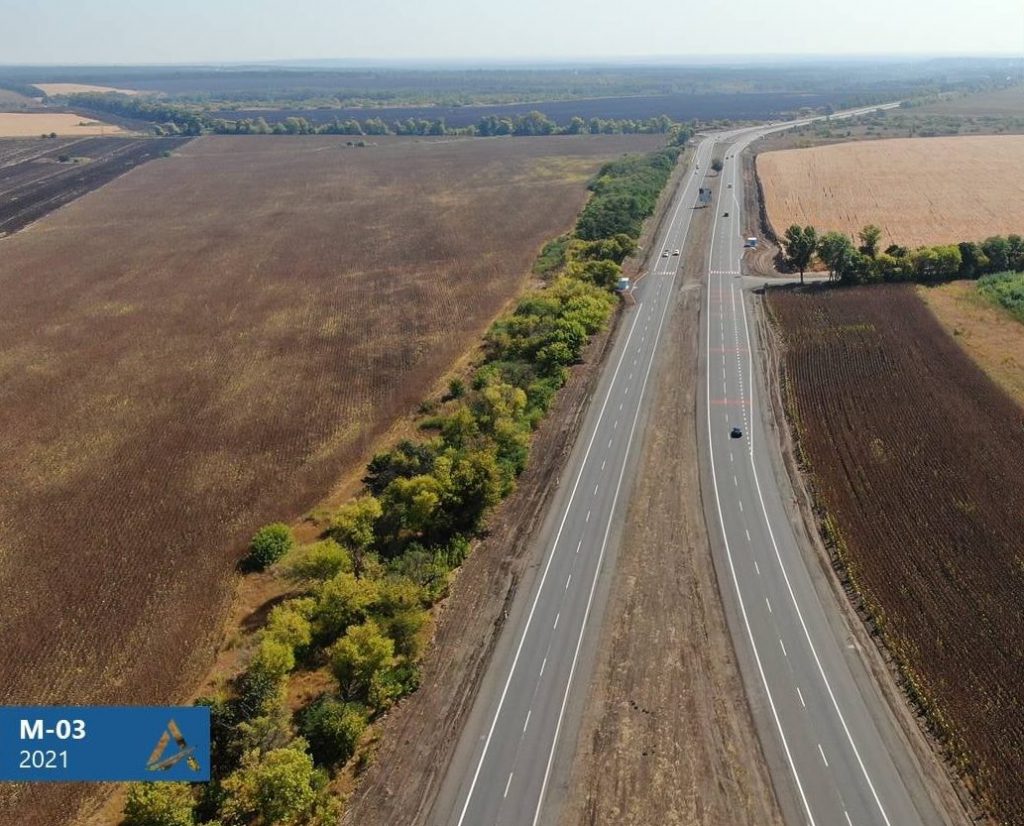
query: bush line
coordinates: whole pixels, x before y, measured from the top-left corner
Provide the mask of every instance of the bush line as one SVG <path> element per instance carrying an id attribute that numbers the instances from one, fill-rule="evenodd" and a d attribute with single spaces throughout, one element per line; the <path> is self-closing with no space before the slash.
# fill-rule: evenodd
<path id="1" fill-rule="evenodd" d="M 625 156 L 603 166 L 588 186 L 592 193 L 573 231 L 546 244 L 534 268 L 547 283 L 520 298 L 514 310 L 496 320 L 485 334 L 481 356 L 467 383 L 453 378 L 447 394 L 420 419 L 421 440 L 403 440 L 368 463 L 361 493 L 333 513 L 319 541 L 295 549 L 289 528 L 277 522 L 256 533 L 242 567 L 255 571 L 278 564 L 302 592 L 274 607 L 256 636 L 250 661 L 224 694 L 196 701 L 212 709 L 212 781 L 208 784 L 146 784 L 130 786 L 124 814 L 126 826 L 231 826 L 262 823 L 335 823 L 341 806 L 327 791 L 331 776 L 350 761 L 365 759 L 358 746 L 368 725 L 418 686 L 418 665 L 428 640 L 429 608 L 446 595 L 451 577 L 469 553 L 492 508 L 512 491 L 528 460 L 531 437 L 593 335 L 605 326 L 618 300 L 612 290 L 621 274 L 621 262 L 635 250 L 643 220 L 652 214 L 687 137 L 681 133 L 672 146 L 644 155 Z M 293 715 L 287 703 L 289 676 L 297 670 L 330 670 L 334 686 Z"/>

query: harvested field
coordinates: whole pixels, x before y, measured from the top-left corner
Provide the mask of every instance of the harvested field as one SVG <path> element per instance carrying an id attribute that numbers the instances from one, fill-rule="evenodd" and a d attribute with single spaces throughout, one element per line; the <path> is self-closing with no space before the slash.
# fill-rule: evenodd
<path id="1" fill-rule="evenodd" d="M 785 340 L 784 366 L 790 405 L 815 496 L 828 513 L 825 533 L 839 538 L 836 555 L 901 668 L 907 692 L 920 701 L 932 726 L 944 735 L 949 756 L 988 809 L 1005 824 L 1024 824 L 1024 697 L 1019 690 L 1024 673 L 1024 608 L 1020 596 L 1024 588 L 1024 411 L 979 368 L 944 330 L 910 285 L 850 289 L 768 290 L 768 303 Z"/>
<path id="2" fill-rule="evenodd" d="M 88 135 L 117 134 L 123 131 L 118 127 L 79 115 L 66 113 L 18 113 L 0 112 L 0 137 L 30 137 L 54 132 L 60 135 L 87 136 Z"/>
<path id="3" fill-rule="evenodd" d="M 65 95 L 81 93 L 110 93 L 114 92 L 129 95 L 136 95 L 140 93 L 136 90 L 89 84 L 73 83 L 34 83 L 33 86 L 48 96 Z"/>
<path id="4" fill-rule="evenodd" d="M 777 234 L 793 223 L 810 224 L 822 230 L 839 230 L 852 234 L 870 222 L 883 228 L 883 246 L 893 243 L 909 246 L 977 240 L 996 234 L 1020 233 L 1024 215 L 1024 135 L 901 139 L 847 143 L 758 154 L 756 164 L 763 186 L 767 214 Z"/>
<path id="5" fill-rule="evenodd" d="M 172 158 L 142 166 L 1 243 L 0 286 L 6 310 L 0 325 L 0 432 L 0 523 L 3 674 L 2 702 L 156 702 L 186 696 L 211 658 L 243 542 L 264 521 L 297 518 L 361 462 L 397 414 L 410 410 L 521 287 L 540 244 L 569 226 L 586 196 L 584 183 L 605 159 L 657 146 L 654 138 L 621 137 L 387 141 L 365 148 L 346 147 L 342 138 L 207 137 L 191 142 Z M 82 790 L 39 786 L 0 792 L 0 823 L 52 824 L 70 816 Z"/>
<path id="6" fill-rule="evenodd" d="M 75 140 L 47 139 L 0 141 L 0 237 L 14 232 L 61 206 L 110 181 L 140 164 L 176 150 L 188 142 L 189 138 L 157 138 L 143 139 L 98 137 Z"/>

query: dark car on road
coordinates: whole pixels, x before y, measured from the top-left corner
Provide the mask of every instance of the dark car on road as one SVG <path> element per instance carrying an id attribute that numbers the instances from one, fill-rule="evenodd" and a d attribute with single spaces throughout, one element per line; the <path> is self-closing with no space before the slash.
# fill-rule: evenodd
<path id="1" fill-rule="evenodd" d="M 733 426 L 730 432 L 730 438 L 741 438 L 743 434 L 741 428 L 737 426 Z"/>

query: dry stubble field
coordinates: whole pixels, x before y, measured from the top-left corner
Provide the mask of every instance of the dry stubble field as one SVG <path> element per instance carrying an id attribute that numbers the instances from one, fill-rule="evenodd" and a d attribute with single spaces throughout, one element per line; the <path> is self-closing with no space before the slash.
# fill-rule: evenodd
<path id="1" fill-rule="evenodd" d="M 55 133 L 61 136 L 78 136 L 123 134 L 124 130 L 114 125 L 98 121 L 94 118 L 70 113 L 16 113 L 0 112 L 0 137 L 34 137 L 43 134 Z"/>
<path id="2" fill-rule="evenodd" d="M 0 636 L 1 702 L 159 702 L 186 695 L 210 657 L 243 542 L 260 523 L 300 515 L 360 461 L 397 414 L 412 408 L 518 290 L 541 243 L 569 226 L 586 197 L 585 182 L 601 163 L 623 152 L 653 149 L 658 139 L 622 136 L 441 141 L 389 139 L 367 148 L 346 147 L 343 138 L 208 137 L 192 142 L 172 158 L 145 165 L 0 242 L 0 285 L 5 311 L 0 322 L 0 530 L 0 603 L 5 606 Z M 53 824 L 73 810 L 79 790 L 40 786 L 0 795 L 0 822 Z"/>
<path id="3" fill-rule="evenodd" d="M 1024 411 L 958 347 L 910 285 L 808 291 L 770 290 L 767 300 L 785 341 L 784 368 L 791 407 L 816 498 L 829 514 L 826 533 L 840 537 L 838 556 L 908 679 L 904 686 L 920 697 L 932 724 L 945 731 L 949 755 L 1001 823 L 1024 825 L 1024 695 L 1024 603 Z"/>
<path id="4" fill-rule="evenodd" d="M 894 242 L 908 247 L 981 239 L 994 234 L 1020 233 L 1024 219 L 1024 136 L 983 136 L 920 138 L 843 143 L 826 146 L 760 153 L 756 160 L 769 220 L 778 235 L 793 223 L 854 234 L 867 223 L 875 223 L 883 229 L 883 246 Z"/>

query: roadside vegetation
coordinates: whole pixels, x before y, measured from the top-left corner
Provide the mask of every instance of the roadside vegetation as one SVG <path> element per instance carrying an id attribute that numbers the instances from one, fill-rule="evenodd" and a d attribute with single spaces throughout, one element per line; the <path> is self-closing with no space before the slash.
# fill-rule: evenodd
<path id="1" fill-rule="evenodd" d="M 978 292 L 990 302 L 999 306 L 1008 311 L 1020 321 L 1024 323 L 1024 273 L 1019 271 L 1013 272 L 1007 272 L 994 274 L 982 277 L 978 283 Z"/>
<path id="2" fill-rule="evenodd" d="M 858 284 L 910 282 L 933 284 L 958 278 L 983 278 L 979 283 L 979 291 L 1016 313 L 1024 311 L 1024 270 L 1024 239 L 1021 235 L 992 236 L 980 242 L 964 241 L 957 244 L 922 246 L 912 249 L 893 244 L 881 251 L 879 247 L 882 231 L 877 225 L 865 225 L 858 234 L 859 245 L 845 233 L 830 231 L 820 235 L 814 227 L 793 225 L 788 228 L 781 239 L 786 263 L 802 275 L 816 259 L 829 270 L 830 279 L 846 285 Z"/>
<path id="3" fill-rule="evenodd" d="M 126 826 L 213 824 L 330 823 L 338 816 L 340 801 L 330 793 L 330 778 L 348 763 L 372 759 L 365 746 L 367 727 L 419 684 L 418 664 L 430 639 L 430 608 L 446 595 L 451 578 L 485 528 L 488 512 L 512 491 L 529 458 L 531 436 L 591 338 L 609 321 L 618 300 L 612 291 L 621 272 L 621 262 L 635 250 L 643 219 L 651 214 L 681 150 L 676 146 L 641 156 L 625 156 L 604 166 L 589 184 L 593 194 L 572 232 L 548 244 L 539 258 L 546 285 L 525 295 L 487 331 L 479 358 L 467 378 L 452 378 L 444 398 L 424 404 L 419 439 L 404 439 L 368 462 L 360 494 L 326 517 L 322 533 L 314 543 L 296 546 L 288 528 L 278 523 L 261 529 L 253 538 L 246 567 L 257 569 L 276 564 L 291 578 L 299 595 L 277 604 L 247 644 L 252 649 L 246 666 L 221 694 L 198 701 L 212 708 L 213 781 L 193 788 L 175 784 L 131 787 L 125 812 Z M 294 676 L 320 675 L 326 690 L 296 708 Z"/>

